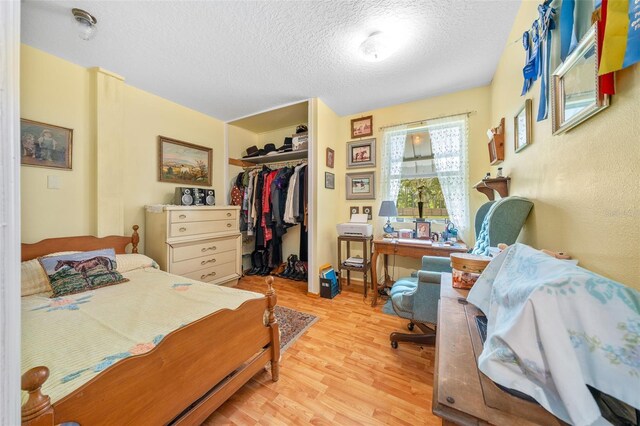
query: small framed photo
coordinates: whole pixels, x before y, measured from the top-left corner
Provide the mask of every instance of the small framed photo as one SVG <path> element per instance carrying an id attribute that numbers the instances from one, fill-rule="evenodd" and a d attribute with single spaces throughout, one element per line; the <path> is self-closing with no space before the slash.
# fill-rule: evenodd
<path id="1" fill-rule="evenodd" d="M 375 199 L 375 172 L 371 171 L 372 172 L 352 173 L 346 174 L 346 199 L 351 200 L 362 200 Z"/>
<path id="2" fill-rule="evenodd" d="M 373 131 L 372 116 L 368 116 L 366 117 L 362 117 L 351 120 L 351 139 L 371 136 L 373 135 Z"/>
<path id="3" fill-rule="evenodd" d="M 367 218 L 368 220 L 372 220 L 372 206 L 363 206 L 363 214 L 367 214 Z"/>
<path id="4" fill-rule="evenodd" d="M 334 174 L 329 172 L 325 172 L 325 188 L 330 189 L 335 189 L 335 176 Z"/>
<path id="5" fill-rule="evenodd" d="M 431 237 L 431 223 L 427 221 L 417 221 L 416 224 L 416 238 L 421 239 L 430 239 Z"/>
<path id="6" fill-rule="evenodd" d="M 376 149 L 376 139 L 374 138 L 364 140 L 347 142 L 347 168 L 375 167 L 376 165 L 375 157 Z"/>
<path id="7" fill-rule="evenodd" d="M 72 170 L 72 148 L 73 130 L 66 128 L 25 119 L 21 119 L 20 153 L 22 165 L 43 167 L 68 170 Z"/>
<path id="8" fill-rule="evenodd" d="M 532 123 L 532 103 L 531 99 L 527 99 L 523 107 L 519 111 L 514 118 L 514 144 L 515 152 L 521 151 L 531 143 Z"/>
<path id="9" fill-rule="evenodd" d="M 349 209 L 350 213 L 350 217 L 355 214 L 359 214 L 360 210 L 359 211 L 359 206 L 351 206 Z"/>
<path id="10" fill-rule="evenodd" d="M 158 142 L 159 181 L 172 183 L 191 184 L 206 186 L 212 186 L 212 149 L 165 137 L 159 135 Z"/>
<path id="11" fill-rule="evenodd" d="M 334 161 L 335 155 L 334 150 L 330 148 L 326 148 L 326 166 L 330 168 L 334 168 Z"/>

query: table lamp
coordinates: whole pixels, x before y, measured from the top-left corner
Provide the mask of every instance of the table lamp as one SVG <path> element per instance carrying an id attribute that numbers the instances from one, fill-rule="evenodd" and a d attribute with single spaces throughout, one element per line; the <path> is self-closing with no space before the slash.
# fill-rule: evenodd
<path id="1" fill-rule="evenodd" d="M 389 233 L 393 232 L 393 228 L 390 222 L 390 217 L 396 217 L 398 214 L 395 203 L 394 201 L 383 201 L 380 208 L 378 216 L 383 217 L 387 217 L 387 221 L 383 228 L 384 233 Z"/>

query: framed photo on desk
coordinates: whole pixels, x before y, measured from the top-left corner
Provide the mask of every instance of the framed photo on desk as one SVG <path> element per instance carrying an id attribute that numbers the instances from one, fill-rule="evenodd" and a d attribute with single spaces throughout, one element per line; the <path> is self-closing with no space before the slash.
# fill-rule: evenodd
<path id="1" fill-rule="evenodd" d="M 431 223 L 427 221 L 416 221 L 416 238 L 419 239 L 430 239 L 431 237 Z"/>

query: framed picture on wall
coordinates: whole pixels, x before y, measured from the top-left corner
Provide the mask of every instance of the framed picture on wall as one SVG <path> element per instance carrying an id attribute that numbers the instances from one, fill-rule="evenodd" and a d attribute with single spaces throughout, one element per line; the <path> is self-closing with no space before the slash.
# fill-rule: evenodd
<path id="1" fill-rule="evenodd" d="M 25 119 L 21 119 L 20 147 L 21 165 L 44 167 L 67 170 L 72 170 L 72 148 L 73 130 L 66 128 Z"/>
<path id="2" fill-rule="evenodd" d="M 159 180 L 162 182 L 192 184 L 206 186 L 211 186 L 212 182 L 212 149 L 169 138 L 162 136 L 158 136 L 159 154 Z"/>
<path id="3" fill-rule="evenodd" d="M 371 136 L 373 135 L 373 131 L 372 116 L 365 116 L 367 117 L 362 117 L 351 120 L 351 137 L 352 139 Z"/>
<path id="4" fill-rule="evenodd" d="M 329 172 L 325 172 L 325 188 L 330 189 L 335 189 L 335 176 L 334 174 Z"/>
<path id="5" fill-rule="evenodd" d="M 358 200 L 375 199 L 375 172 L 352 173 L 346 174 L 346 199 Z"/>
<path id="6" fill-rule="evenodd" d="M 527 99 L 522 107 L 514 118 L 514 144 L 515 152 L 519 152 L 531 143 L 532 123 L 532 103 L 531 99 Z"/>
<path id="7" fill-rule="evenodd" d="M 330 148 L 326 148 L 326 166 L 330 168 L 334 168 L 334 163 L 335 155 L 334 150 Z"/>
<path id="8" fill-rule="evenodd" d="M 347 168 L 375 167 L 376 165 L 375 157 L 376 149 L 375 145 L 376 139 L 374 138 L 364 140 L 347 142 Z"/>

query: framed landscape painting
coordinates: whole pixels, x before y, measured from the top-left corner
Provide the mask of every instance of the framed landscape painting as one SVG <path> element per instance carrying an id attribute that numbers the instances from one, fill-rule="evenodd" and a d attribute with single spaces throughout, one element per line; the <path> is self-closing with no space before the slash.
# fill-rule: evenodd
<path id="1" fill-rule="evenodd" d="M 211 186 L 212 182 L 212 149 L 165 137 L 159 135 L 158 139 L 159 149 L 159 180 L 163 182 L 186 184 L 192 184 L 206 186 Z"/>
<path id="2" fill-rule="evenodd" d="M 25 119 L 21 119 L 21 134 L 20 147 L 21 165 L 45 167 L 60 169 L 72 170 L 72 144 L 73 130 L 66 128 L 38 122 Z"/>

